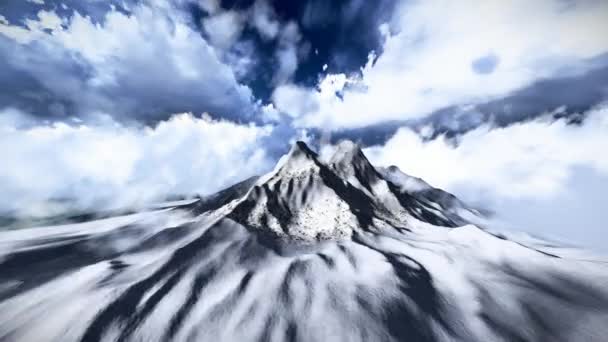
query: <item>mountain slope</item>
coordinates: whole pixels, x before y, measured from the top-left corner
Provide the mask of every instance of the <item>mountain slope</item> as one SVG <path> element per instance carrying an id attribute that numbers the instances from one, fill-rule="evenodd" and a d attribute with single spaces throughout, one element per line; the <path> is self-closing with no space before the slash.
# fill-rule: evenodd
<path id="1" fill-rule="evenodd" d="M 340 341 L 605 341 L 608 323 L 608 263 L 600 259 L 582 260 L 553 245 L 549 254 L 543 245 L 509 240 L 467 223 L 461 213 L 467 206 L 441 190 L 425 186 L 414 188 L 396 179 L 397 169 L 374 168 L 355 144 L 343 142 L 326 164 L 303 143 L 297 143 L 270 174 L 246 181 L 191 204 L 93 222 L 0 233 L 0 341 L 10 341 Z"/>
<path id="2" fill-rule="evenodd" d="M 348 183 L 343 181 L 331 170 L 317 159 L 317 155 L 301 142 L 297 142 L 274 172 L 263 177 L 257 182 L 244 199 L 235 209 L 232 216 L 236 221 L 274 235 L 306 240 L 317 239 L 343 238 L 350 237 L 353 229 L 360 225 L 364 227 L 369 226 L 373 212 L 372 204 L 363 193 Z"/>

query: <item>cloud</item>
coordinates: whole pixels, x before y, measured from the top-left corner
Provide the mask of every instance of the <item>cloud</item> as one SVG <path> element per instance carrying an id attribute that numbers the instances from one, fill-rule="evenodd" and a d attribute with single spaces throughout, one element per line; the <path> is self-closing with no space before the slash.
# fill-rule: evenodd
<path id="1" fill-rule="evenodd" d="M 29 123 L 15 110 L 2 110 L 0 118 L 7 118 L 10 111 L 11 120 L 0 120 L 0 157 L 6 167 L 0 168 L 0 187 L 4 190 L 0 200 L 0 212 L 15 211 L 20 214 L 35 214 L 30 211 L 52 199 L 65 199 L 74 200 L 80 209 L 87 208 L 104 209 L 135 205 L 163 199 L 170 195 L 199 194 L 212 193 L 243 179 L 268 170 L 273 164 L 263 147 L 264 140 L 274 131 L 271 126 L 240 125 L 231 122 L 214 120 L 206 116 L 199 118 L 189 114 L 177 114 L 153 127 L 134 128 L 110 120 L 105 125 L 69 125 L 62 123 L 18 129 L 20 123 Z"/>
<path id="2" fill-rule="evenodd" d="M 258 71 L 258 67 L 261 62 L 256 44 L 251 40 L 241 39 L 232 45 L 231 48 L 225 51 L 222 56 L 222 61 L 226 64 L 230 66 L 237 80 L 244 82 L 250 81 L 255 78 Z"/>
<path id="3" fill-rule="evenodd" d="M 480 74 L 489 74 L 493 72 L 497 67 L 500 61 L 499 57 L 491 53 L 474 60 L 471 64 L 472 69 L 476 72 Z"/>
<path id="4" fill-rule="evenodd" d="M 278 62 L 278 66 L 274 76 L 274 84 L 282 84 L 290 80 L 298 67 L 299 56 L 298 55 L 298 45 L 302 38 L 297 23 L 290 21 L 283 26 L 279 37 L 278 46 L 275 55 Z"/>
<path id="5" fill-rule="evenodd" d="M 407 128 L 402 128 L 382 146 L 369 147 L 367 151 L 371 159 L 380 164 L 394 164 L 400 167 L 404 172 L 424 177 L 428 181 L 436 186 L 452 190 L 463 187 L 483 193 L 493 193 L 501 197 L 520 198 L 531 197 L 535 198 L 550 197 L 564 190 L 563 186 L 570 175 L 573 168 L 577 166 L 586 167 L 608 175 L 608 158 L 603 157 L 603 148 L 608 145 L 608 107 L 604 106 L 589 112 L 581 125 L 568 125 L 566 120 L 549 121 L 549 118 L 515 124 L 502 128 L 494 129 L 490 126 L 482 126 L 460 136 L 455 144 L 450 140 L 440 137 L 434 140 L 426 141 L 416 133 Z"/>
<path id="6" fill-rule="evenodd" d="M 239 38 L 244 27 L 245 17 L 240 13 L 236 11 L 222 11 L 214 15 L 203 19 L 203 26 L 210 39 L 211 44 L 223 50 L 228 48 L 235 44 Z"/>
<path id="7" fill-rule="evenodd" d="M 366 63 L 368 55 L 371 51 L 381 51 L 384 39 L 378 27 L 390 19 L 401 0 L 378 0 L 374 1 L 358 0 L 338 1 L 308 0 L 299 3 L 298 21 L 302 26 L 306 40 L 311 42 L 316 55 L 305 62 L 303 68 L 310 68 L 320 72 L 325 63 L 333 73 L 358 71 L 360 67 Z"/>
<path id="8" fill-rule="evenodd" d="M 306 88 L 297 86 L 293 84 L 285 84 L 276 88 L 273 94 L 273 100 L 277 109 L 284 112 L 292 117 L 298 117 L 318 108 L 318 98 L 315 93 L 310 92 Z"/>
<path id="9" fill-rule="evenodd" d="M 5 72 L 0 77 L 0 85 L 8 91 L 0 97 L 0 105 L 16 107 L 39 116 L 47 116 L 55 111 L 54 119 L 71 115 L 83 117 L 107 114 L 119 120 L 155 121 L 166 117 L 167 113 L 184 111 L 209 112 L 218 117 L 236 118 L 249 115 L 255 111 L 251 89 L 239 83 L 231 67 L 222 62 L 214 49 L 195 31 L 188 25 L 179 12 L 170 12 L 171 6 L 153 7 L 149 5 L 139 5 L 132 8 L 130 14 L 115 10 L 107 12 L 100 23 L 96 23 L 90 18 L 75 12 L 69 17 L 61 18 L 53 11 L 40 11 L 35 19 L 25 20 L 25 27 L 0 22 L 0 57 L 5 63 Z M 48 108 L 56 108 L 49 112 Z"/>
<path id="10" fill-rule="evenodd" d="M 233 68 L 238 79 L 249 81 L 258 77 L 263 77 L 261 70 L 252 70 L 254 66 L 260 66 L 256 63 L 241 62 L 241 60 L 254 61 L 252 50 L 257 54 L 267 55 L 267 59 L 272 60 L 272 86 L 279 85 L 291 81 L 299 66 L 300 61 L 305 58 L 310 48 L 309 44 L 304 42 L 297 21 L 289 20 L 282 23 L 272 5 L 264 0 L 253 1 L 250 6 L 244 9 L 224 10 L 220 7 L 215 8 L 211 11 L 204 9 L 212 15 L 200 19 L 205 33 L 212 45 L 217 48 L 221 59 Z M 247 25 L 255 30 L 261 39 L 253 38 L 250 32 L 244 31 Z M 259 75 L 250 75 L 256 71 Z"/>
<path id="11" fill-rule="evenodd" d="M 483 103 L 504 97 L 537 81 L 563 76 L 566 71 L 571 77 L 588 71 L 595 58 L 608 52 L 608 42 L 599 32 L 608 32 L 608 3 L 601 1 L 589 1 L 577 3 L 570 7 L 565 6 L 563 1 L 543 0 L 532 3 L 525 1 L 488 1 L 481 5 L 476 1 L 454 2 L 439 1 L 416 1 L 404 3 L 388 25 L 380 27 L 385 36 L 382 55 L 371 55 L 360 75 L 346 75 L 351 82 L 344 84 L 351 86 L 340 90 L 339 95 L 321 94 L 318 109 L 300 116 L 296 124 L 302 127 L 355 128 L 386 121 L 416 119 L 448 106 Z M 312 89 L 312 93 L 320 93 L 319 89 Z"/>
<path id="12" fill-rule="evenodd" d="M 202 9 L 207 13 L 211 15 L 213 15 L 220 11 L 221 11 L 221 6 L 219 0 L 201 0 L 197 2 L 201 9 Z"/>
<path id="13" fill-rule="evenodd" d="M 592 236 L 605 238 L 605 220 L 591 219 L 602 217 L 602 202 L 597 200 L 600 192 L 605 192 L 606 188 L 601 186 L 608 177 L 608 159 L 604 151 L 608 143 L 608 106 L 602 106 L 585 113 L 585 119 L 580 125 L 570 125 L 566 119 L 553 120 L 551 115 L 533 121 L 517 123 L 503 128 L 494 128 L 487 125 L 481 126 L 458 137 L 457 142 L 442 137 L 429 141 L 424 140 L 421 136 L 408 128 L 402 128 L 383 145 L 369 147 L 364 151 L 375 165 L 396 165 L 406 173 L 421 177 L 434 186 L 445 189 L 470 202 L 496 211 L 500 225 L 543 235 L 558 236 L 589 244 L 594 237 L 579 238 L 582 231 L 596 232 Z M 561 217 L 561 225 L 555 227 L 556 217 Z M 554 211 L 560 211 L 558 216 Z"/>
<path id="14" fill-rule="evenodd" d="M 252 18 L 251 23 L 257 30 L 262 38 L 268 40 L 272 40 L 276 38 L 279 32 L 280 27 L 280 23 L 277 18 L 277 16 L 273 8 L 267 1 L 263 0 L 257 0 L 252 7 L 252 11 L 251 16 Z"/>
<path id="15" fill-rule="evenodd" d="M 320 111 L 322 104 L 330 102 L 334 100 L 339 101 L 338 95 L 350 81 L 346 76 L 342 74 L 337 75 L 327 75 L 319 85 L 316 91 L 310 91 L 310 89 L 289 83 L 278 86 L 273 93 L 272 99 L 277 109 L 292 117 L 297 118 L 305 116 L 309 113 Z M 323 122 L 318 126 L 323 128 Z"/>

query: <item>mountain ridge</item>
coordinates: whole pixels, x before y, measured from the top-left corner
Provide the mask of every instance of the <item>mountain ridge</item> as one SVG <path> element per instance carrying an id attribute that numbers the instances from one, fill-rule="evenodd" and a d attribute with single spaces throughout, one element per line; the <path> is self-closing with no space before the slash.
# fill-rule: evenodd
<path id="1" fill-rule="evenodd" d="M 372 225 L 379 230 L 380 226 L 404 229 L 407 225 L 406 216 L 413 215 L 422 220 L 449 226 L 457 226 L 455 222 L 440 213 L 432 206 L 417 200 L 397 185 L 384 178 L 368 160 L 358 145 L 348 141 L 341 142 L 327 162 L 321 161 L 318 155 L 303 142 L 299 141 L 295 143 L 291 149 L 281 160 L 273 171 L 260 177 L 241 203 L 234 208 L 231 217 L 241 224 L 263 230 L 278 237 L 284 237 L 302 240 L 318 240 L 351 237 L 354 226 L 366 229 Z M 460 218 L 459 223 L 465 223 L 464 219 Z"/>

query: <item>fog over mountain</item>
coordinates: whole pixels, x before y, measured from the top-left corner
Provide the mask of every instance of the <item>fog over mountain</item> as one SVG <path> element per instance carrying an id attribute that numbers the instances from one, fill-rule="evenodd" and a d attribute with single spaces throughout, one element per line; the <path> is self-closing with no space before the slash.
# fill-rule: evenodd
<path id="1" fill-rule="evenodd" d="M 400 171 L 396 166 L 374 167 L 356 144 L 344 140 L 329 157 L 322 158 L 303 142 L 296 142 L 271 172 L 245 180 L 204 198 L 169 203 L 131 214 L 62 225 L 17 230 L 0 233 L 0 341 L 131 341 L 329 341 L 604 341 L 608 330 L 608 261 L 573 248 L 529 237 L 498 234 L 484 222 L 483 215 L 449 193 Z"/>

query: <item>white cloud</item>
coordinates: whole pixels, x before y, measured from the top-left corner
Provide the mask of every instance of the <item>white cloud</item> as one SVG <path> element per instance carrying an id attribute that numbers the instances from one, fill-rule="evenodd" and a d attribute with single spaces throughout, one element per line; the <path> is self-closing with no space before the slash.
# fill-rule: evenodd
<path id="1" fill-rule="evenodd" d="M 292 117 L 297 118 L 303 117 L 310 113 L 317 112 L 324 109 L 321 106 L 330 102 L 339 100 L 336 96 L 337 92 L 342 91 L 347 84 L 352 83 L 345 75 L 341 74 L 329 75 L 325 77 L 319 85 L 317 91 L 312 91 L 309 89 L 289 83 L 276 87 L 272 95 L 272 99 L 277 109 Z M 325 122 L 319 122 L 318 127 L 325 127 Z M 329 117 L 326 117 L 326 123 L 331 124 Z"/>
<path id="2" fill-rule="evenodd" d="M 406 128 L 401 128 L 384 146 L 376 146 L 365 149 L 365 153 L 375 165 L 396 165 L 406 173 L 420 177 L 434 186 L 445 189 L 471 204 L 478 205 L 495 213 L 488 223 L 491 229 L 513 229 L 606 251 L 606 222 L 608 218 L 602 198 L 608 189 L 608 158 L 605 151 L 608 146 L 608 107 L 604 106 L 587 113 L 587 118 L 581 126 L 566 124 L 565 119 L 549 123 L 548 119 L 519 123 L 500 129 L 483 126 L 467 133 L 458 139 L 457 145 L 442 138 L 426 142 L 417 134 Z"/>
<path id="3" fill-rule="evenodd" d="M 272 7 L 266 0 L 260 0 L 256 1 L 252 8 L 251 20 L 252 24 L 258 31 L 262 38 L 269 40 L 272 40 L 276 38 L 279 32 L 280 24 Z"/>
<path id="4" fill-rule="evenodd" d="M 250 88 L 239 83 L 231 67 L 223 63 L 214 49 L 176 13 L 167 13 L 165 8 L 140 5 L 133 8 L 130 15 L 114 10 L 106 13 L 102 24 L 92 22 L 91 18 L 75 13 L 70 18 L 60 19 L 54 11 L 39 11 L 37 20 L 26 20 L 27 28 L 0 22 L 0 34 L 13 40 L 0 40 L 1 48 L 6 64 L 11 68 L 27 74 L 38 81 L 54 98 L 67 99 L 75 103 L 79 114 L 84 116 L 93 112 L 110 113 L 116 117 L 131 115 L 157 115 L 180 110 L 208 111 L 218 115 L 235 117 L 240 113 L 253 108 L 253 96 Z M 222 44 L 232 40 L 232 33 L 216 29 L 214 34 L 223 35 Z M 229 12 L 222 17 L 229 18 L 228 23 L 234 23 L 232 16 Z"/>
<path id="5" fill-rule="evenodd" d="M 274 76 L 274 84 L 282 84 L 290 80 L 297 69 L 299 60 L 298 51 L 298 44 L 301 39 L 301 35 L 297 23 L 290 21 L 284 25 L 280 34 L 278 43 L 278 47 L 275 53 L 275 56 L 278 62 L 278 67 Z"/>
<path id="6" fill-rule="evenodd" d="M 318 100 L 316 94 L 309 91 L 305 88 L 292 84 L 285 84 L 276 88 L 273 94 L 273 100 L 277 109 L 284 112 L 290 116 L 294 117 L 298 117 L 318 108 Z"/>
<path id="7" fill-rule="evenodd" d="M 251 40 L 244 40 L 242 39 L 233 44 L 233 45 L 229 50 L 224 51 L 223 58 L 224 63 L 230 66 L 238 81 L 249 80 L 256 76 L 256 68 L 260 62 L 255 43 Z"/>
<path id="8" fill-rule="evenodd" d="M 241 35 L 246 19 L 244 15 L 236 11 L 222 11 L 214 15 L 203 19 L 202 21 L 205 31 L 209 37 L 212 45 L 221 49 L 224 50 L 230 47 L 236 43 Z"/>
<path id="9" fill-rule="evenodd" d="M 383 53 L 373 62 L 373 55 L 362 71 L 362 79 L 351 79 L 360 85 L 356 90 L 344 89 L 343 100 L 335 96 L 321 100 L 316 111 L 304 114 L 296 121 L 299 126 L 342 128 L 358 127 L 387 120 L 400 120 L 420 117 L 445 106 L 481 102 L 506 95 L 539 79 L 556 76 L 563 76 L 567 67 L 579 73 L 584 69 L 585 60 L 608 52 L 608 42 L 602 33 L 608 31 L 608 1 L 588 1 L 569 4 L 558 0 L 523 1 L 472 1 L 456 2 L 437 0 L 406 2 L 394 16 L 391 26 L 396 34 L 390 37 L 386 25 L 381 27 L 386 39 L 383 46 Z"/>
<path id="10" fill-rule="evenodd" d="M 220 12 L 221 8 L 219 0 L 199 0 L 198 2 L 200 7 L 206 12 L 211 15 L 216 14 L 219 10 Z"/>
<path id="11" fill-rule="evenodd" d="M 406 128 L 402 128 L 383 146 L 369 147 L 366 151 L 372 161 L 379 165 L 395 164 L 405 172 L 423 178 L 433 185 L 453 191 L 465 189 L 469 193 L 492 194 L 493 197 L 516 198 L 547 198 L 564 191 L 564 186 L 575 167 L 585 167 L 608 176 L 608 159 L 604 151 L 608 143 L 608 107 L 602 107 L 589 112 L 582 126 L 567 125 L 565 120 L 560 120 L 550 123 L 545 120 L 519 123 L 503 128 L 493 129 L 485 125 L 467 133 L 460 137 L 456 146 L 444 138 L 440 138 L 426 142 L 414 132 Z"/>
<path id="12" fill-rule="evenodd" d="M 3 16 L 0 16 L 0 34 L 12 39 L 20 44 L 27 44 L 37 39 L 41 39 L 45 37 L 44 29 L 54 29 L 61 23 L 61 19 L 54 12 L 44 11 L 40 10 L 37 14 L 37 20 L 29 19 L 25 20 L 25 27 L 13 25 Z"/>
<path id="13" fill-rule="evenodd" d="M 111 208 L 144 203 L 174 194 L 211 193 L 252 175 L 261 173 L 272 166 L 262 147 L 262 140 L 272 132 L 271 126 L 240 125 L 226 121 L 217 121 L 206 117 L 196 118 L 189 114 L 178 114 L 152 128 L 130 128 L 111 121 L 102 126 L 71 126 L 60 123 L 51 125 L 17 129 L 19 122 L 14 110 L 10 120 L 0 122 L 0 156 L 4 165 L 0 170 L 0 187 L 4 190 L 0 200 L 0 211 L 15 210 L 24 213 L 49 199 L 66 198 L 75 199 L 80 207 Z M 0 117 L 4 117 L 7 112 L 3 111 Z"/>
<path id="14" fill-rule="evenodd" d="M 276 109 L 272 103 L 271 103 L 261 107 L 261 112 L 262 120 L 265 122 L 277 122 L 281 120 L 280 114 Z"/>

